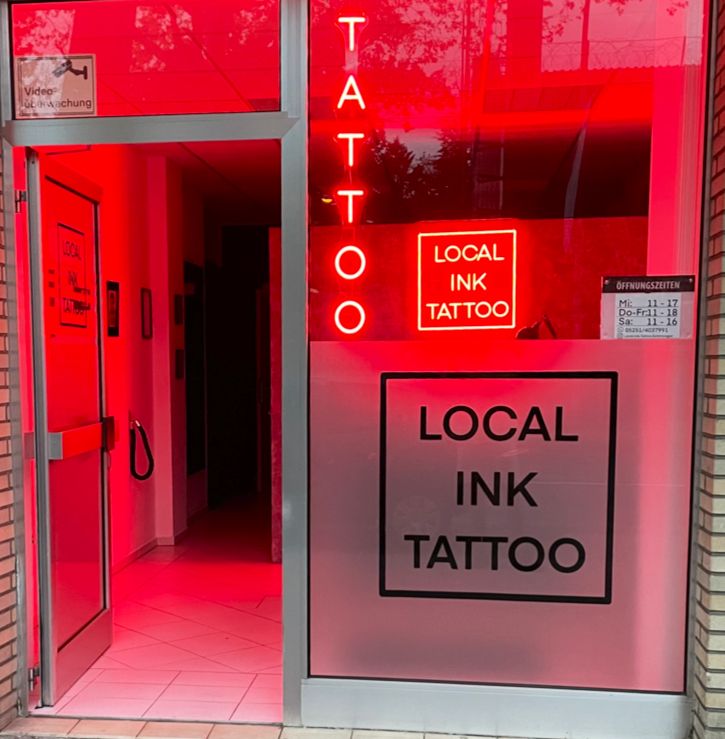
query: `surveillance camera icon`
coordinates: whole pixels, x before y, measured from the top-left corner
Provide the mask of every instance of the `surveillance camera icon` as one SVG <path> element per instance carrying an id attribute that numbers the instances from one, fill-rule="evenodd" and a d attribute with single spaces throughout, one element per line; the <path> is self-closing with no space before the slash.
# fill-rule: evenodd
<path id="1" fill-rule="evenodd" d="M 58 78 L 60 77 L 72 68 L 72 64 L 71 60 L 67 59 L 53 71 L 53 75 Z"/>
<path id="2" fill-rule="evenodd" d="M 77 69 L 73 67 L 72 59 L 65 59 L 60 65 L 53 70 L 53 74 L 57 79 L 69 72 L 76 76 L 82 76 L 86 81 L 88 78 L 88 68 L 85 64 L 82 69 Z"/>

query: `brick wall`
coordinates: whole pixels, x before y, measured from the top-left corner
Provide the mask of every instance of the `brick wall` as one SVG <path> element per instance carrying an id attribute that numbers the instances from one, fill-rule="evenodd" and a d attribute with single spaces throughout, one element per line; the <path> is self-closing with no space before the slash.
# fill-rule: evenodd
<path id="1" fill-rule="evenodd" d="M 698 491 L 698 507 L 696 525 L 694 633 L 692 692 L 694 709 L 693 736 L 699 739 L 725 738 L 725 0 L 718 0 L 715 96 L 712 125 L 712 152 L 710 178 L 710 215 L 707 269 L 703 277 L 706 281 L 706 312 L 704 378 L 704 414 L 701 420 L 702 439 Z"/>
<path id="2" fill-rule="evenodd" d="M 14 515 L 12 477 L 10 406 L 8 306 L 7 293 L 4 207 L 2 182 L 3 168 L 2 153 L 0 149 L 0 728 L 10 722 L 17 714 L 19 677 L 18 672 L 17 641 L 16 543 L 14 533 Z"/>

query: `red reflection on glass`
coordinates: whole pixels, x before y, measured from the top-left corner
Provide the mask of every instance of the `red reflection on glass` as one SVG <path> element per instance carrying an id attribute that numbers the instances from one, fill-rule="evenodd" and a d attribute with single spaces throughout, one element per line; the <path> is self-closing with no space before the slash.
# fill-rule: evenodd
<path id="1" fill-rule="evenodd" d="M 364 331 L 350 338 L 377 340 L 441 340 L 448 336 L 480 343 L 514 337 L 519 330 L 537 323 L 547 316 L 559 339 L 594 339 L 599 338 L 601 283 L 603 276 L 613 274 L 647 274 L 647 218 L 616 218 L 580 219 L 509 219 L 430 221 L 422 223 L 312 227 L 310 237 L 309 268 L 309 329 L 312 340 L 340 340 L 332 319 L 336 307 L 342 299 L 353 299 L 365 307 L 367 317 Z M 420 233 L 516 231 L 515 297 L 515 327 L 484 331 L 468 326 L 451 331 L 421 331 L 418 326 L 420 288 L 418 280 L 419 238 Z M 472 287 L 469 295 L 484 294 L 475 278 L 487 272 L 483 282 L 496 298 L 491 303 L 507 299 L 513 289 L 513 275 L 507 281 L 491 269 L 503 268 L 505 261 L 481 260 L 469 269 L 462 268 L 460 287 Z M 366 265 L 363 275 L 355 280 L 343 280 L 335 269 L 335 259 L 342 245 L 355 245 L 365 253 Z M 429 292 L 424 282 L 424 302 L 471 302 L 471 296 L 462 301 L 452 297 L 450 277 L 456 265 L 431 263 L 427 266 L 449 269 L 438 283 L 433 279 L 431 286 L 449 292 L 448 298 Z M 343 271 L 353 272 L 358 266 L 352 253 L 340 258 Z M 503 241 L 495 252 L 498 257 L 505 255 Z M 500 322 L 513 323 L 503 317 Z"/>
<path id="2" fill-rule="evenodd" d="M 647 214 L 653 117 L 666 118 L 674 90 L 665 78 L 680 70 L 697 67 L 702 61 L 702 14 L 690 3 L 659 3 L 655 0 L 586 1 L 569 7 L 562 1 L 522 0 L 516 4 L 478 0 L 442 0 L 424 14 L 413 11 L 401 0 L 358 0 L 354 12 L 344 12 L 336 3 L 311 3 L 311 161 L 310 183 L 313 191 L 327 192 L 338 181 L 346 163 L 337 161 L 330 140 L 341 131 L 340 117 L 355 114 L 356 127 L 344 129 L 366 133 L 366 142 L 356 142 L 355 157 L 370 193 L 365 217 L 375 223 L 430 219 L 513 217 L 593 217 Z M 331 225 L 333 216 L 312 199 L 313 223 Z M 349 51 L 350 26 L 340 24 L 340 17 L 368 18 L 367 24 L 354 25 L 354 54 Z M 348 99 L 339 100 L 351 73 L 366 108 L 348 86 Z"/>
<path id="3" fill-rule="evenodd" d="M 13 4 L 12 9 L 13 52 L 15 57 L 57 57 L 61 59 L 74 55 L 94 55 L 97 84 L 97 109 L 100 116 L 263 111 L 280 110 L 280 44 L 279 0 L 187 0 L 182 4 L 152 2 L 139 4 L 130 0 L 95 0 L 91 2 L 58 2 Z M 60 86 L 73 84 L 71 73 L 50 81 Z"/>

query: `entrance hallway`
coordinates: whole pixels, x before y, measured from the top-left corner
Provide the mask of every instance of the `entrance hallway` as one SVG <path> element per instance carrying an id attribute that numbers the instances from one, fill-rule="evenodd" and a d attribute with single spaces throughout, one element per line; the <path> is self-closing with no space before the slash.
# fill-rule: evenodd
<path id="1" fill-rule="evenodd" d="M 113 576 L 113 644 L 53 708 L 37 709 L 34 713 L 70 716 L 121 718 L 176 719 L 199 721 L 282 722 L 282 670 L 281 565 L 269 563 L 269 524 L 265 524 L 264 511 L 232 501 L 199 517 L 178 545 L 157 547 Z"/>

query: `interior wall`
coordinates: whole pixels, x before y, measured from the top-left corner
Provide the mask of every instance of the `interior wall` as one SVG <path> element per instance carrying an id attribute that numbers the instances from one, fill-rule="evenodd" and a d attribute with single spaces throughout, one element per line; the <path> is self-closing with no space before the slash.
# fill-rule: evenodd
<path id="1" fill-rule="evenodd" d="M 153 375 L 154 395 L 153 399 L 157 462 L 155 475 L 156 499 L 156 533 L 158 543 L 168 545 L 176 543 L 187 527 L 186 443 L 185 428 L 185 390 L 183 374 L 183 353 L 184 345 L 183 312 L 179 311 L 179 301 L 183 302 L 183 242 L 184 226 L 182 216 L 185 205 L 182 176 L 178 166 L 161 156 L 150 156 L 148 160 L 148 173 L 150 204 L 157 217 L 153 220 L 151 241 L 152 287 L 155 305 Z"/>
<path id="2" fill-rule="evenodd" d="M 103 292 L 107 279 L 120 283 L 120 328 L 118 337 L 104 336 L 106 397 L 107 414 L 116 418 L 116 444 L 110 458 L 109 481 L 112 569 L 119 569 L 152 545 L 174 543 L 187 526 L 187 497 L 184 377 L 176 367 L 183 364 L 184 335 L 182 315 L 178 315 L 176 300 L 183 300 L 183 260 L 188 251 L 197 260 L 203 245 L 203 215 L 200 197 L 184 187 L 180 168 L 160 156 L 148 156 L 129 146 L 101 146 L 56 154 L 60 163 L 99 185 L 103 191 L 100 211 L 101 269 Z M 147 431 L 156 463 L 154 475 L 147 481 L 136 481 L 130 474 L 129 420 L 136 417 Z M 153 336 L 149 341 L 141 336 L 141 288 L 152 289 Z M 137 453 L 139 471 L 146 469 L 140 443 Z"/>
<path id="3" fill-rule="evenodd" d="M 184 202 L 182 215 L 183 223 L 182 239 L 183 243 L 183 261 L 191 263 L 203 269 L 205 264 L 206 238 L 203 201 L 187 181 L 181 191 Z M 192 474 L 187 474 L 186 486 L 187 490 L 187 513 L 189 518 L 199 514 L 207 508 L 207 467 Z"/>

